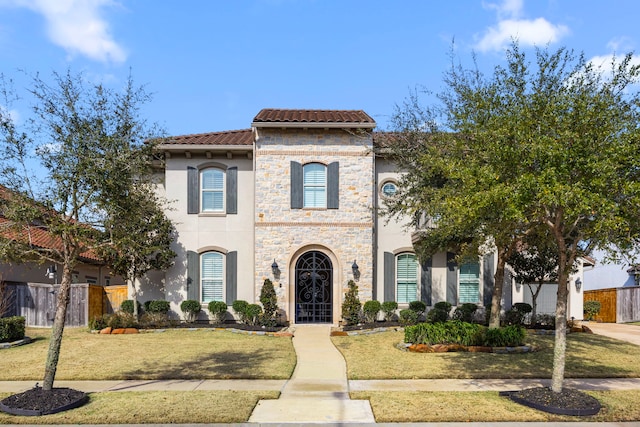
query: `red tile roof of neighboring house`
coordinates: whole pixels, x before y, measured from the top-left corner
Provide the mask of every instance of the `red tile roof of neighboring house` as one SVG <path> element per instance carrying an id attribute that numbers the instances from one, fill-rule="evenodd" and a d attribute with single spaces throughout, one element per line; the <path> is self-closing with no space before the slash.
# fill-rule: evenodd
<path id="1" fill-rule="evenodd" d="M 180 145 L 212 145 L 225 146 L 242 145 L 253 146 L 253 133 L 251 129 L 245 129 L 243 130 L 237 130 L 186 135 L 170 137 L 167 142 L 160 145 L 171 145 L 175 144 Z"/>
<path id="2" fill-rule="evenodd" d="M 280 124 L 284 123 L 291 124 L 323 124 L 346 125 L 352 126 L 357 125 L 363 127 L 371 128 L 375 127 L 376 123 L 368 114 L 361 110 L 315 110 L 293 109 L 263 109 L 254 118 L 252 125 L 258 127 L 268 124 Z"/>
<path id="3" fill-rule="evenodd" d="M 12 222 L 5 218 L 0 217 L 0 233 L 5 237 L 23 243 L 28 243 L 34 247 L 44 249 L 50 249 L 58 251 L 62 251 L 63 248 L 61 238 L 50 233 L 42 226 L 35 225 L 22 228 L 18 230 L 14 227 Z M 80 259 L 95 262 L 103 262 L 92 249 L 84 252 L 80 255 Z"/>

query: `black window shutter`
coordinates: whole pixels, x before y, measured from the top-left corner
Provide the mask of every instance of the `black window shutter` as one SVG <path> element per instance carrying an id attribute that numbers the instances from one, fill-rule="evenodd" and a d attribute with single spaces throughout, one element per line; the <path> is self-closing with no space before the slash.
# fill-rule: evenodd
<path id="1" fill-rule="evenodd" d="M 187 251 L 187 299 L 193 300 L 200 301 L 200 282 L 199 271 L 200 273 L 199 256 L 197 252 L 191 251 Z"/>
<path id="2" fill-rule="evenodd" d="M 226 301 L 227 305 L 231 305 L 237 298 L 237 251 L 233 251 L 226 254 Z"/>
<path id="3" fill-rule="evenodd" d="M 384 301 L 395 301 L 395 257 L 393 253 L 388 252 L 384 252 Z"/>
<path id="4" fill-rule="evenodd" d="M 303 168 L 301 164 L 295 161 L 291 161 L 290 171 L 291 185 L 291 209 L 303 209 L 303 200 L 304 196 L 303 191 Z"/>
<path id="5" fill-rule="evenodd" d="M 453 305 L 457 305 L 457 286 L 458 288 L 457 271 L 458 267 L 455 258 L 455 254 L 447 251 L 447 260 L 446 283 L 446 301 Z"/>
<path id="6" fill-rule="evenodd" d="M 198 169 L 192 167 L 188 167 L 187 170 L 188 173 L 187 178 L 188 191 L 187 195 L 188 199 L 188 206 L 187 208 L 188 214 L 195 214 L 199 213 L 199 174 Z"/>
<path id="7" fill-rule="evenodd" d="M 421 291 L 420 290 L 421 301 L 425 303 L 428 307 L 432 305 L 432 259 L 428 258 L 425 262 L 423 262 L 421 267 L 422 269 L 420 281 Z"/>
<path id="8" fill-rule="evenodd" d="M 333 162 L 328 165 L 327 170 L 327 209 L 339 209 L 339 162 Z"/>
<path id="9" fill-rule="evenodd" d="M 492 302 L 492 297 L 494 286 L 494 254 L 492 253 L 484 256 L 483 261 L 483 302 L 484 306 L 490 306 Z"/>
<path id="10" fill-rule="evenodd" d="M 229 167 L 226 172 L 226 214 L 237 214 L 237 203 L 238 199 L 237 195 L 238 189 L 238 167 Z"/>

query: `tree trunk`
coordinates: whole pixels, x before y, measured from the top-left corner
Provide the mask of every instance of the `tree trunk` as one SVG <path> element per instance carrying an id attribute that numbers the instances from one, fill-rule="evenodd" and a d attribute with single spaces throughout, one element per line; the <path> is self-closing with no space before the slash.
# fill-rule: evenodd
<path id="1" fill-rule="evenodd" d="M 566 357 L 566 339 L 567 317 L 568 285 L 568 275 L 565 271 L 566 269 L 561 259 L 560 268 L 561 271 L 558 276 L 558 283 L 557 300 L 555 318 L 556 323 L 555 332 L 554 355 L 552 381 L 552 391 L 558 393 L 562 392 L 563 386 Z M 566 258 L 563 254 L 562 258 Z"/>
<path id="2" fill-rule="evenodd" d="M 492 298 L 490 318 L 489 321 L 489 328 L 500 328 L 500 318 L 502 305 L 501 304 L 505 273 L 506 257 L 504 251 L 498 249 L 496 271 L 494 277 L 494 286 Z"/>
<path id="3" fill-rule="evenodd" d="M 543 281 L 537 285 L 535 293 L 533 290 L 530 284 L 528 284 L 530 290 L 532 295 L 532 304 L 531 321 L 531 325 L 535 325 L 537 322 L 536 323 L 537 313 L 537 299 L 541 291 L 543 285 Z"/>
<path id="4" fill-rule="evenodd" d="M 59 358 L 68 305 L 70 297 L 70 291 L 73 267 L 68 265 L 68 263 L 64 263 L 63 268 L 62 280 L 59 288 L 54 321 L 47 356 L 45 367 L 45 373 L 43 383 L 43 390 L 51 390 L 53 386 Z"/>

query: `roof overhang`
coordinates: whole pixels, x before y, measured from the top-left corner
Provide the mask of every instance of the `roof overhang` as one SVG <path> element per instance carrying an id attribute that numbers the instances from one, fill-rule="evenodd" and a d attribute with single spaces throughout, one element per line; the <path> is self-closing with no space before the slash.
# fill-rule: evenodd
<path id="1" fill-rule="evenodd" d="M 376 127 L 375 123 L 345 122 L 336 123 L 334 122 L 252 122 L 251 126 L 256 129 L 263 128 L 278 128 L 283 129 L 290 128 L 303 129 L 307 128 L 322 129 L 372 129 Z"/>

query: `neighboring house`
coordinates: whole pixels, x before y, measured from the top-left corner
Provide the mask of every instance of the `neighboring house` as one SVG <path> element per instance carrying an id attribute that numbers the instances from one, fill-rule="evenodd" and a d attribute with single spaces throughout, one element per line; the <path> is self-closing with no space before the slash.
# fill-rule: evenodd
<path id="1" fill-rule="evenodd" d="M 200 300 L 204 310 L 210 300 L 258 302 L 264 279 L 274 280 L 280 308 L 292 323 L 338 323 L 341 319 L 341 306 L 349 279 L 357 281 L 360 300 L 397 301 L 402 309 L 411 301 L 422 300 L 430 307 L 440 301 L 450 301 L 454 306 L 467 302 L 490 305 L 496 259 L 493 255 L 457 266 L 452 253 L 439 253 L 420 265 L 413 250 L 411 234 L 402 224 L 377 217 L 377 208 L 397 191 L 399 171 L 384 157 L 374 154 L 376 122 L 363 111 L 265 109 L 259 112 L 248 129 L 173 137 L 160 147 L 165 157 L 164 168 L 158 171 L 163 195 L 174 204 L 167 214 L 176 224 L 177 236 L 173 249 L 177 253 L 176 264 L 163 274 L 152 273 L 140 284 L 141 300 L 164 298 L 170 301 L 174 312 L 180 313 L 179 304 L 186 299 Z M 569 316 L 582 317 L 582 296 L 572 287 Z M 510 280 L 505 288 L 505 307 L 523 299 Z"/>
<path id="2" fill-rule="evenodd" d="M 584 284 L 585 290 L 590 290 L 637 286 L 638 283 L 636 279 L 638 270 L 628 263 L 621 261 L 616 263 L 610 262 L 605 262 L 606 254 L 604 251 L 595 251 L 592 256 L 594 260 L 593 266 L 584 269 Z"/>

